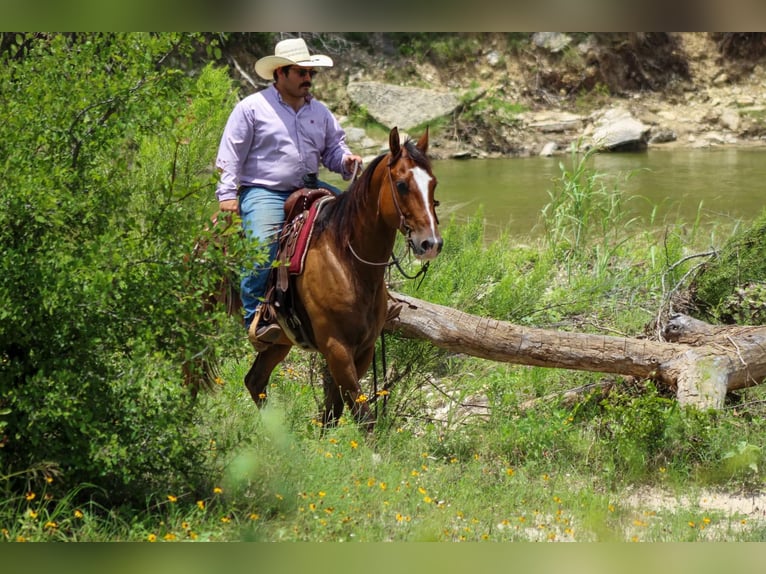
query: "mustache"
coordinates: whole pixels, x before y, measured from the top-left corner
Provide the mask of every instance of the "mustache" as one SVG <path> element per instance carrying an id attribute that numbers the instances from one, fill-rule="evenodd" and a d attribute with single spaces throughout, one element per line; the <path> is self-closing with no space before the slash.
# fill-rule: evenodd
<path id="1" fill-rule="evenodd" d="M 312 85 L 313 84 L 309 81 L 308 81 L 300 84 L 300 87 L 309 87 L 309 89 Z"/>

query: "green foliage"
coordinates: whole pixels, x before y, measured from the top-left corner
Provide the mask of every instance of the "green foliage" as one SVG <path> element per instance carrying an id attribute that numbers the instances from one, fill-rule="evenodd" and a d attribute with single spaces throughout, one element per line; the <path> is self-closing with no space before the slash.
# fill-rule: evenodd
<path id="1" fill-rule="evenodd" d="M 410 281 L 395 286 L 415 296 L 443 305 L 460 309 L 468 313 L 491 316 L 498 319 L 524 321 L 539 308 L 541 296 L 553 270 L 550 259 L 529 247 L 519 246 L 508 248 L 508 239 L 502 236 L 488 245 L 484 240 L 483 216 L 481 208 L 468 223 L 461 225 L 451 222 L 442 228 L 445 249 L 430 268 L 426 277 L 417 287 Z"/>
<path id="2" fill-rule="evenodd" d="M 475 56 L 481 48 L 480 42 L 474 35 L 468 34 L 440 33 L 418 33 L 407 32 L 392 34 L 400 54 L 429 60 L 433 63 L 439 65 L 445 65 L 451 62 Z"/>
<path id="3" fill-rule="evenodd" d="M 741 321 L 752 324 L 764 324 L 764 305 L 763 284 L 766 280 L 766 212 L 763 212 L 750 226 L 731 238 L 714 258 L 701 267 L 695 275 L 690 288 L 693 294 L 693 299 L 702 317 L 720 322 L 729 323 Z"/>
<path id="4" fill-rule="evenodd" d="M 625 231 L 636 221 L 629 214 L 620 190 L 616 187 L 609 189 L 605 176 L 588 167 L 589 159 L 600 150 L 591 148 L 581 155 L 577 145 L 571 148 L 570 167 L 560 163 L 561 176 L 552 190 L 548 191 L 551 200 L 541 211 L 546 247 L 570 267 L 572 261 L 593 258 L 593 267 L 597 275 L 604 270 L 623 242 L 627 239 Z"/>
<path id="5" fill-rule="evenodd" d="M 203 302 L 231 266 L 220 252 L 192 253 L 209 220 L 214 199 L 211 163 L 225 118 L 235 100 L 225 71 L 207 68 L 195 76 L 179 69 L 199 46 L 197 36 L 182 34 L 40 34 L 25 36 L 1 56 L 0 86 L 7 115 L 0 127 L 0 172 L 4 184 L 0 190 L 0 243 L 5 254 L 0 262 L 0 404 L 3 413 L 5 444 L 0 453 L 0 469 L 21 470 L 46 460 L 58 468 L 61 488 L 87 481 L 101 486 L 108 497 L 138 495 L 158 480 L 189 481 L 199 457 L 187 392 L 182 388 L 181 363 L 194 357 L 210 361 L 227 341 L 227 321 L 220 312 L 204 313 Z"/>

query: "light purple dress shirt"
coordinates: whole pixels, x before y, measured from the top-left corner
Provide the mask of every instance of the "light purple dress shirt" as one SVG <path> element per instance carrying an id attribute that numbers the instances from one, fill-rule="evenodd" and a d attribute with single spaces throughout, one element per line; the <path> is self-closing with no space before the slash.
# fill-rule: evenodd
<path id="1" fill-rule="evenodd" d="M 342 162 L 344 155 L 352 154 L 345 141 L 345 133 L 334 116 L 324 104 L 310 97 L 297 112 L 283 100 L 275 87 L 271 86 L 245 98 L 236 105 L 226 124 L 219 147 L 216 164 L 221 173 L 215 196 L 220 201 L 236 198 L 240 186 L 254 185 L 280 191 L 288 191 L 303 187 L 303 175 L 310 173 L 318 173 L 320 162 L 328 169 L 350 180 L 351 174 L 343 170 Z"/>

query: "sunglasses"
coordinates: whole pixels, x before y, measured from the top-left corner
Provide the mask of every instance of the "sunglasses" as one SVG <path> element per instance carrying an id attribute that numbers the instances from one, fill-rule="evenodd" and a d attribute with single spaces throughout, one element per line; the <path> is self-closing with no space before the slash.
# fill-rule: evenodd
<path id="1" fill-rule="evenodd" d="M 312 70 L 301 68 L 296 68 L 288 66 L 286 71 L 292 70 L 296 71 L 299 76 L 303 77 L 308 75 L 310 78 L 314 78 L 317 74 L 317 70 Z"/>

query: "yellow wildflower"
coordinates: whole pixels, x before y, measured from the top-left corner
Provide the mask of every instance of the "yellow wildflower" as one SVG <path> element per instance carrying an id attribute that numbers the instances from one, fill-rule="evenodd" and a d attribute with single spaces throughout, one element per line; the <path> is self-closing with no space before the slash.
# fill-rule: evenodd
<path id="1" fill-rule="evenodd" d="M 174 533 L 170 532 L 166 534 L 165 533 L 164 540 L 169 541 L 171 541 L 176 540 L 176 536 Z"/>
<path id="2" fill-rule="evenodd" d="M 84 514 L 78 509 L 77 508 L 74 512 L 74 517 L 78 519 L 82 519 L 84 516 Z"/>
<path id="3" fill-rule="evenodd" d="M 251 513 L 249 516 L 249 519 L 253 521 L 255 521 L 259 519 L 259 514 L 255 513 Z"/>
<path id="4" fill-rule="evenodd" d="M 57 528 L 58 524 L 55 522 L 53 521 L 49 521 L 45 523 L 44 528 L 50 529 L 54 529 Z"/>
<path id="5" fill-rule="evenodd" d="M 177 497 L 173 495 L 167 495 L 167 498 L 170 503 L 176 503 L 177 501 Z"/>
<path id="6" fill-rule="evenodd" d="M 354 440 L 351 440 L 350 443 L 350 445 L 352 449 L 356 449 L 358 447 L 358 443 Z"/>
<path id="7" fill-rule="evenodd" d="M 205 508 L 205 504 L 204 500 L 198 500 L 196 503 L 199 509 L 204 510 Z"/>
<path id="8" fill-rule="evenodd" d="M 222 488 L 217 486 L 215 488 L 214 486 L 213 493 L 216 494 L 222 494 L 223 492 Z"/>
<path id="9" fill-rule="evenodd" d="M 25 498 L 27 501 L 31 501 L 35 499 L 36 495 L 34 492 L 29 492 L 25 497 Z"/>
<path id="10" fill-rule="evenodd" d="M 150 542 L 156 542 L 157 538 L 155 534 L 153 533 L 152 533 L 147 536 L 147 541 Z"/>

